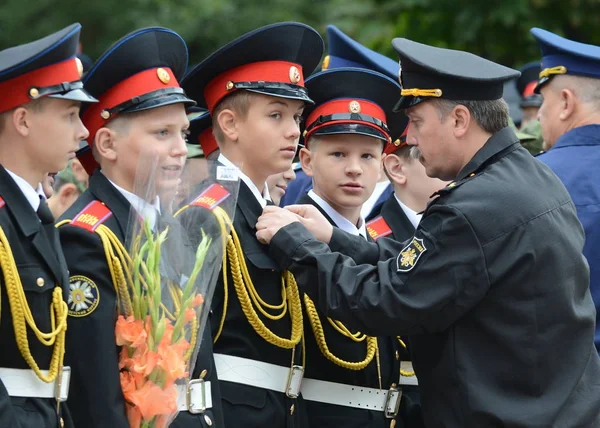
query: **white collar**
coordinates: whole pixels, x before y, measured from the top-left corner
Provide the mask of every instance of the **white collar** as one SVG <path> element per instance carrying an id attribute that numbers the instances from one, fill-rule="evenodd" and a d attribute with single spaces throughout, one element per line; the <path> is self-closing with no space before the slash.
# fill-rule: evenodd
<path id="1" fill-rule="evenodd" d="M 320 206 L 333 221 L 335 226 L 353 235 L 357 236 L 359 235 L 366 239 L 367 237 L 365 222 L 362 216 L 359 219 L 360 226 L 358 227 L 351 222 L 346 218 L 340 214 L 328 203 L 314 192 L 313 190 L 310 190 L 307 195 Z"/>
<path id="2" fill-rule="evenodd" d="M 35 189 L 24 179 L 16 174 L 5 168 L 8 173 L 13 179 L 15 183 L 19 188 L 35 212 L 37 212 L 39 207 L 41 198 L 46 199 L 46 197 L 43 191 L 42 183 L 39 183 L 37 189 Z"/>
<path id="3" fill-rule="evenodd" d="M 363 205 L 361 209 L 361 217 L 365 218 L 370 214 L 380 197 L 390 184 L 390 182 L 386 180 L 387 181 L 378 182 L 372 194 Z"/>
<path id="4" fill-rule="evenodd" d="M 396 193 L 394 193 L 394 196 L 407 217 L 416 230 L 418 226 L 423 215 L 416 212 L 404 204 L 398 197 Z"/>
<path id="5" fill-rule="evenodd" d="M 157 217 L 160 212 L 160 203 L 158 195 L 153 203 L 148 202 L 133 193 L 126 190 L 116 184 L 107 177 L 105 178 L 114 186 L 116 190 L 124 196 L 136 211 L 143 219 L 148 221 L 151 229 L 155 228 Z"/>
<path id="6" fill-rule="evenodd" d="M 217 160 L 224 165 L 227 166 L 236 168 L 242 181 L 246 184 L 263 209 L 267 204 L 267 200 L 271 201 L 270 193 L 269 192 L 267 183 L 265 182 L 264 186 L 264 190 L 262 194 L 260 192 L 258 188 L 254 182 L 246 175 L 241 171 L 241 169 L 234 164 L 221 153 L 220 153 Z"/>

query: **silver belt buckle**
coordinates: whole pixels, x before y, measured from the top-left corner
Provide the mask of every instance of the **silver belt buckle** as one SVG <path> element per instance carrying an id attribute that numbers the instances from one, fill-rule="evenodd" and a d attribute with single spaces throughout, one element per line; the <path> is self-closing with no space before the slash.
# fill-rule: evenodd
<path id="1" fill-rule="evenodd" d="M 69 366 L 65 366 L 60 369 L 58 374 L 54 382 L 54 397 L 57 402 L 64 402 L 67 400 L 69 391 L 70 381 L 71 368 Z M 66 384 L 64 388 L 66 388 L 63 395 L 63 385 Z"/>
<path id="2" fill-rule="evenodd" d="M 398 387 L 393 386 L 388 390 L 385 405 L 385 418 L 392 419 L 396 417 L 398 413 L 401 401 L 402 395 L 402 390 Z"/>
<path id="3" fill-rule="evenodd" d="M 293 365 L 290 369 L 287 382 L 286 391 L 286 396 L 293 399 L 299 397 L 301 385 L 304 374 L 304 367 L 299 365 Z"/>
<path id="4" fill-rule="evenodd" d="M 206 409 L 206 392 L 205 381 L 202 379 L 195 379 L 188 382 L 186 390 L 186 404 L 188 412 L 192 414 L 199 414 L 203 413 Z M 201 392 L 201 403 L 192 403 L 192 390 L 196 390 L 196 388 L 200 388 Z"/>

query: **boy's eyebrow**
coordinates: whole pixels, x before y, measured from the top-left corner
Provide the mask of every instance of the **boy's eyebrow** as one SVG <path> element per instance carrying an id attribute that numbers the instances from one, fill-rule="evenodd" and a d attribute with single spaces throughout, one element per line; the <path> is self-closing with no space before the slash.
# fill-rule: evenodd
<path id="1" fill-rule="evenodd" d="M 278 104 L 282 105 L 283 106 L 288 107 L 288 104 L 285 102 L 281 100 L 273 100 L 269 102 L 269 105 Z"/>

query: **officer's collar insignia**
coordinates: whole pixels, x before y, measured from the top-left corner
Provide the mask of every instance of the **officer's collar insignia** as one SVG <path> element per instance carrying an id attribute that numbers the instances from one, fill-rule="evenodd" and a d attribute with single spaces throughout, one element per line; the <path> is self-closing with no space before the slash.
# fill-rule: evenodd
<path id="1" fill-rule="evenodd" d="M 427 251 L 423 239 L 413 237 L 410 243 L 402 250 L 398 256 L 397 261 L 397 272 L 407 272 L 413 269 L 416 264 L 423 253 Z"/>
<path id="2" fill-rule="evenodd" d="M 76 317 L 83 317 L 89 315 L 97 308 L 100 298 L 99 291 L 95 283 L 90 279 L 84 276 L 75 275 L 70 278 L 68 301 L 67 302 L 69 316 Z"/>
<path id="3" fill-rule="evenodd" d="M 201 193 L 190 205 L 193 206 L 198 206 L 206 208 L 212 211 L 221 203 L 230 196 L 230 193 L 222 186 L 220 184 L 214 183 Z"/>

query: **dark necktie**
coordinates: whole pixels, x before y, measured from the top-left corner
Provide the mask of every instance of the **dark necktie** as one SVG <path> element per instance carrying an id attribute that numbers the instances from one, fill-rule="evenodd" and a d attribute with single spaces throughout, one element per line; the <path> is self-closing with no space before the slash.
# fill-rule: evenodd
<path id="1" fill-rule="evenodd" d="M 266 205 L 269 206 L 273 206 L 275 205 L 274 202 L 268 199 L 266 199 Z"/>
<path id="2" fill-rule="evenodd" d="M 45 199 L 40 196 L 40 204 L 37 211 L 37 214 L 40 220 L 43 225 L 53 224 L 55 220 L 53 215 Z"/>

